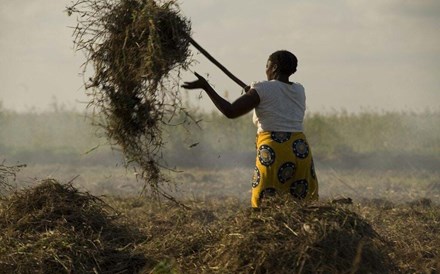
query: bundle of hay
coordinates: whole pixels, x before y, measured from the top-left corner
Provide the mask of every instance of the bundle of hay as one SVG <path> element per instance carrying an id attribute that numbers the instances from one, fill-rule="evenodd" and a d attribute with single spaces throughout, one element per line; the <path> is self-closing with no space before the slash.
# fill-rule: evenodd
<path id="1" fill-rule="evenodd" d="M 133 214 L 154 237 L 142 245 L 143 251 L 157 261 L 167 261 L 170 267 L 182 273 L 395 273 L 399 272 L 394 260 L 392 247 L 389 242 L 379 235 L 369 222 L 348 207 L 323 202 L 311 205 L 304 205 L 293 202 L 280 202 L 267 209 L 255 211 L 240 208 L 238 201 L 221 199 L 212 204 L 192 204 L 192 211 L 186 211 L 176 207 L 167 208 L 160 211 L 151 209 L 148 214 L 148 207 L 141 209 L 134 209 Z"/>
<path id="2" fill-rule="evenodd" d="M 54 180 L 46 180 L 34 188 L 25 190 L 12 195 L 0 205 L 0 272 L 5 273 L 135 273 L 147 264 L 147 259 L 135 249 L 137 243 L 142 240 L 139 232 L 117 219 L 115 212 L 100 199 L 89 194 L 80 192 L 69 184 L 63 185 Z"/>
<path id="3" fill-rule="evenodd" d="M 140 168 L 140 173 L 154 192 L 160 192 L 161 167 L 162 128 L 175 115 L 182 111 L 178 90 L 179 70 L 188 68 L 190 52 L 188 48 L 191 30 L 190 21 L 182 16 L 175 1 L 133 0 L 78 0 L 67 9 L 69 15 L 76 14 L 78 23 L 74 31 L 76 49 L 85 52 L 87 60 L 83 67 L 86 74 L 88 65 L 93 65 L 93 76 L 86 81 L 86 86 L 90 99 L 89 103 L 95 123 L 103 127 L 112 144 L 120 146 L 129 163 L 133 163 Z"/>
<path id="4" fill-rule="evenodd" d="M 291 202 L 259 212 L 243 213 L 230 219 L 229 226 L 222 227 L 222 232 L 216 232 L 222 236 L 217 243 L 203 253 L 207 269 L 214 272 L 245 273 L 377 273 L 387 273 L 394 268 L 388 256 L 389 249 L 381 238 L 365 220 L 355 213 L 340 207 L 330 205 L 302 206 Z"/>

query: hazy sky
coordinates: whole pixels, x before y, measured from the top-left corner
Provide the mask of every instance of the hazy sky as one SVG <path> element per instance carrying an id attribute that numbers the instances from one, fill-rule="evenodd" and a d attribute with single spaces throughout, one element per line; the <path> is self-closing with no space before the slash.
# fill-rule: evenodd
<path id="1" fill-rule="evenodd" d="M 277 49 L 286 49 L 295 53 L 299 60 L 298 73 L 291 79 L 303 84 L 306 88 L 308 109 L 312 111 L 327 111 L 345 109 L 349 111 L 358 111 L 363 109 L 382 110 L 422 110 L 426 108 L 440 109 L 440 0 L 281 0 L 225 0 L 221 1 L 205 0 L 180 0 L 182 13 L 192 20 L 193 38 L 244 82 L 248 82 L 265 79 L 264 69 L 268 55 Z M 66 15 L 63 10 L 72 1 L 56 0 L 0 0 L 0 99 L 4 108 L 22 111 L 31 109 L 44 110 L 55 101 L 68 107 L 83 108 L 86 100 L 80 75 L 83 55 L 73 50 L 72 31 L 67 27 L 75 25 L 75 19 Z M 241 89 L 201 55 L 194 56 L 200 62 L 191 68 L 202 74 L 209 74 L 210 81 L 222 95 L 228 89 L 230 100 L 236 99 Z M 212 108 L 212 103 L 204 95 L 202 100 L 194 102 L 205 109 Z M 186 80 L 193 80 L 192 74 L 185 74 Z"/>

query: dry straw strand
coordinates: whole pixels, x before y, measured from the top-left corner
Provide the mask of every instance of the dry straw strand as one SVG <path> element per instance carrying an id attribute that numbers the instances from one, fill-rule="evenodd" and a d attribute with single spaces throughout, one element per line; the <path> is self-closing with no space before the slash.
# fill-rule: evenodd
<path id="1" fill-rule="evenodd" d="M 16 180 L 16 175 L 23 167 L 27 166 L 23 164 L 14 165 L 10 166 L 11 165 L 4 165 L 4 163 L 0 164 L 0 197 L 4 196 L 14 188 L 14 187 L 11 182 Z"/>

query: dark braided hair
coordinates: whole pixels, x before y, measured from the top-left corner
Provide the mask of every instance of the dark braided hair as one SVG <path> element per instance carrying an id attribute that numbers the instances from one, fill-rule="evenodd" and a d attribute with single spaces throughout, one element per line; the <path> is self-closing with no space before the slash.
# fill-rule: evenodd
<path id="1" fill-rule="evenodd" d="M 269 60 L 273 63 L 278 65 L 279 71 L 281 73 L 286 74 L 290 76 L 292 74 L 296 72 L 298 61 L 295 55 L 292 53 L 286 50 L 280 50 L 273 53 L 269 56 Z"/>

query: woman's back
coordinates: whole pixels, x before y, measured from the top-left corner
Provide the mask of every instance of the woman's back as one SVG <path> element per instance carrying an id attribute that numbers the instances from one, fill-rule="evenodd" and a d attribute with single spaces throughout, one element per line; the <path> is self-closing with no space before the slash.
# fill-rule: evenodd
<path id="1" fill-rule="evenodd" d="M 256 90 L 260 98 L 260 104 L 254 109 L 253 121 L 258 129 L 258 133 L 265 131 L 290 132 L 303 132 L 303 122 L 305 110 L 305 96 L 304 87 L 298 83 L 286 83 L 276 80 L 272 80 L 270 81 L 266 81 L 254 83 L 250 87 Z"/>

